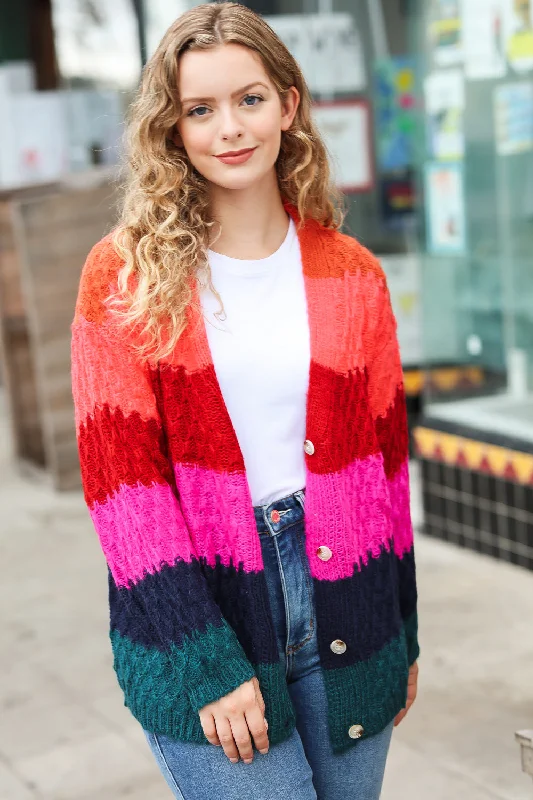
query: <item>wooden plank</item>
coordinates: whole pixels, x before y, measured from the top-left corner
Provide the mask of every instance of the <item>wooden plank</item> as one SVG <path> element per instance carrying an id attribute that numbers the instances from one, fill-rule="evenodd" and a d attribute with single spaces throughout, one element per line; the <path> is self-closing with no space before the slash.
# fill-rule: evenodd
<path id="1" fill-rule="evenodd" d="M 45 451 L 35 377 L 34 365 L 32 357 L 28 331 L 24 329 L 8 335 L 4 334 L 1 338 L 2 369 L 5 380 L 9 414 L 16 457 L 28 459 L 41 466 L 45 465 Z"/>
<path id="2" fill-rule="evenodd" d="M 20 259 L 22 282 L 32 352 L 34 357 L 47 467 L 51 473 L 56 489 L 70 489 L 80 485 L 79 467 L 70 379 L 70 330 L 81 270 L 89 250 L 112 226 L 117 195 L 114 183 L 100 181 L 87 187 L 61 187 L 61 191 L 36 200 L 28 199 L 18 202 L 15 207 L 15 238 Z"/>
<path id="3" fill-rule="evenodd" d="M 4 319 L 14 316 L 25 316 L 25 311 L 21 285 L 19 264 L 13 232 L 12 208 L 9 202 L 0 202 L 0 311 Z"/>
<path id="4" fill-rule="evenodd" d="M 0 200 L 0 358 L 2 379 L 6 389 L 7 403 L 15 456 L 20 459 L 29 459 L 42 466 L 45 461 L 44 441 L 40 417 L 34 366 L 30 344 L 20 272 L 19 255 L 16 246 L 13 222 L 13 209 L 8 197 L 5 193 Z"/>

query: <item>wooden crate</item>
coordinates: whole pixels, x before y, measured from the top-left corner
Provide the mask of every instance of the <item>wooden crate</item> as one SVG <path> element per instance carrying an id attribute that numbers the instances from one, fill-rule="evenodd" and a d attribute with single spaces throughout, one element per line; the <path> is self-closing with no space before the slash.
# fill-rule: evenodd
<path id="1" fill-rule="evenodd" d="M 114 173 L 97 170 L 64 183 L 9 198 L 0 205 L 0 249 L 1 329 L 3 368 L 10 409 L 16 458 L 43 467 L 55 488 L 65 490 L 79 487 L 80 479 L 70 375 L 70 332 L 81 269 L 91 246 L 114 226 L 117 193 Z"/>

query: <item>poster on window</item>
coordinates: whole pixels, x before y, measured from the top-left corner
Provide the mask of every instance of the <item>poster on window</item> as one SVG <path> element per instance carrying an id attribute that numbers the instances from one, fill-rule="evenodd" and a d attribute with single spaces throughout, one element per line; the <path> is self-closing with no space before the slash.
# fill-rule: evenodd
<path id="1" fill-rule="evenodd" d="M 498 155 L 508 156 L 533 150 L 533 81 L 522 81 L 496 86 L 494 97 L 495 131 L 496 147 Z"/>
<path id="2" fill-rule="evenodd" d="M 368 104 L 364 101 L 339 101 L 327 103 L 318 103 L 313 106 L 313 114 L 314 120 L 325 142 L 330 158 L 337 186 L 346 193 L 351 193 L 368 191 L 374 186 L 374 178 L 370 139 L 370 116 Z"/>
<path id="3" fill-rule="evenodd" d="M 357 92 L 365 89 L 367 84 L 363 47 L 359 30 L 356 26 L 354 16 L 348 13 L 337 12 L 318 14 L 282 14 L 265 17 L 268 23 L 281 39 L 294 57 L 298 61 L 311 92 L 324 95 L 339 93 Z"/>
<path id="4" fill-rule="evenodd" d="M 375 131 L 377 150 L 377 160 L 380 170 L 384 172 L 406 169 L 414 164 L 417 103 L 415 97 L 415 70 L 414 59 L 407 57 L 396 57 L 377 61 L 375 68 L 375 90 L 374 94 L 375 124 Z"/>
<path id="5" fill-rule="evenodd" d="M 309 29 L 312 56 L 315 67 L 313 74 L 312 90 L 318 93 L 327 94 L 361 91 L 366 88 L 366 76 L 362 43 L 359 32 L 352 15 L 348 13 L 309 14 L 306 25 Z"/>
<path id="6" fill-rule="evenodd" d="M 533 0 L 506 0 L 505 29 L 506 53 L 509 64 L 516 73 L 524 73 L 533 69 Z"/>
<path id="7" fill-rule="evenodd" d="M 464 254 L 466 250 L 466 233 L 463 166 L 459 163 L 454 164 L 428 163 L 425 170 L 426 219 L 427 229 L 427 251 L 433 254 Z"/>
<path id="8" fill-rule="evenodd" d="M 426 79 L 424 85 L 425 105 L 429 151 L 431 158 L 438 160 L 458 160 L 463 158 L 465 146 L 464 127 L 464 115 L 465 99 L 464 78 L 461 69 L 450 69 L 432 73 Z"/>
<path id="9" fill-rule="evenodd" d="M 414 254 L 377 256 L 386 275 L 391 301 L 397 324 L 397 333 L 403 367 L 409 365 L 419 365 L 423 358 L 422 335 L 421 280 L 420 258 Z"/>
<path id="10" fill-rule="evenodd" d="M 460 0 L 430 0 L 429 25 L 428 34 L 433 53 L 435 64 L 442 67 L 458 64 L 462 62 L 463 56 L 462 25 Z"/>
<path id="11" fill-rule="evenodd" d="M 505 76 L 507 68 L 505 41 L 505 16 L 507 0 L 463 0 L 463 39 L 465 72 L 467 79 L 474 80 L 497 79 Z"/>

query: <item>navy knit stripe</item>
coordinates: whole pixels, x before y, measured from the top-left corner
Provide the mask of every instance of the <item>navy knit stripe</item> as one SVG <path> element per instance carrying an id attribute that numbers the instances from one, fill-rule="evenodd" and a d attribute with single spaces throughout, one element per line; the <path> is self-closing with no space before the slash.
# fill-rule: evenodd
<path id="1" fill-rule="evenodd" d="M 178 562 L 172 566 L 165 565 L 156 574 L 147 574 L 141 581 L 130 588 L 117 588 L 110 574 L 109 577 L 109 597 L 111 613 L 111 628 L 134 643 L 161 650 L 168 650 L 171 644 L 180 648 L 184 637 L 205 632 L 207 625 L 221 626 L 223 616 L 235 632 L 248 658 L 255 663 L 277 663 L 279 659 L 275 634 L 271 618 L 267 587 L 264 572 L 248 573 L 231 566 L 227 567 L 219 563 L 214 568 L 195 561 L 190 563 Z M 215 604 L 207 601 L 209 597 L 215 600 Z"/>
<path id="2" fill-rule="evenodd" d="M 379 558 L 369 558 L 368 563 L 355 571 L 352 577 L 334 581 L 314 580 L 317 621 L 317 633 L 322 668 L 327 669 L 338 669 L 369 659 L 398 635 L 402 628 L 402 619 L 398 588 L 399 573 L 398 568 L 400 561 L 393 551 L 382 549 Z M 343 654 L 335 654 L 329 645 L 336 639 L 342 640 L 348 646 Z"/>
<path id="3" fill-rule="evenodd" d="M 417 604 L 417 592 L 415 567 L 414 546 L 412 546 L 409 552 L 405 554 L 402 559 L 397 559 L 397 563 L 400 589 L 400 600 L 401 614 L 404 621 L 409 619 L 416 612 Z"/>

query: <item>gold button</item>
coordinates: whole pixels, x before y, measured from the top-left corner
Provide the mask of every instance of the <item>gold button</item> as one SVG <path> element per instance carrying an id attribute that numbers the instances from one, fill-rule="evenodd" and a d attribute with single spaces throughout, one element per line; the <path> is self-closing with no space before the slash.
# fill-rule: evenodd
<path id="1" fill-rule="evenodd" d="M 346 653 L 347 646 L 345 642 L 341 640 L 335 640 L 330 644 L 330 648 L 333 653 L 340 655 Z"/>
<path id="2" fill-rule="evenodd" d="M 349 729 L 348 733 L 349 737 L 353 739 L 357 739 L 361 737 L 364 733 L 364 729 L 362 725 L 358 724 L 353 724 Z"/>
<path id="3" fill-rule="evenodd" d="M 304 445 L 304 450 L 307 455 L 312 456 L 315 452 L 315 448 L 313 443 L 309 440 L 305 440 Z"/>
<path id="4" fill-rule="evenodd" d="M 324 561 L 328 561 L 332 556 L 332 552 L 330 548 L 326 546 L 320 546 L 317 550 L 316 554 L 320 560 Z"/>

